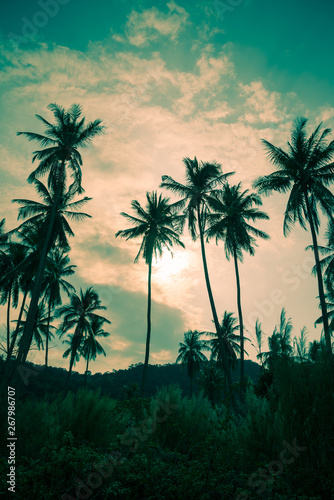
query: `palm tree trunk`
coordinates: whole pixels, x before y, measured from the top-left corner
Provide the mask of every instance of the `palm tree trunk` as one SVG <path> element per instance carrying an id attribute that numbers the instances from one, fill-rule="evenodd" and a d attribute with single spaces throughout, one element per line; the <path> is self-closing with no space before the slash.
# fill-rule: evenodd
<path id="1" fill-rule="evenodd" d="M 237 293 L 237 303 L 239 320 L 240 336 L 240 381 L 241 391 L 243 392 L 245 388 L 244 385 L 244 344 L 243 323 L 243 319 L 241 303 L 241 291 L 239 274 L 237 256 L 235 247 L 233 253 L 235 268 L 236 277 Z"/>
<path id="2" fill-rule="evenodd" d="M 311 231 L 313 246 L 316 268 L 317 275 L 319 296 L 321 309 L 322 313 L 322 317 L 326 346 L 329 353 L 332 354 L 331 342 L 329 326 L 328 321 L 328 316 L 323 283 L 319 254 L 316 232 L 314 223 L 313 218 L 312 210 L 310 204 L 307 192 L 305 194 L 305 198 L 309 222 Z"/>
<path id="3" fill-rule="evenodd" d="M 9 353 L 10 349 L 10 310 L 11 300 L 12 290 L 13 278 L 11 278 L 8 296 L 7 313 L 7 354 Z"/>
<path id="4" fill-rule="evenodd" d="M 88 352 L 86 367 L 84 382 L 84 387 L 86 388 L 87 381 L 87 377 L 89 362 L 90 352 Z"/>
<path id="5" fill-rule="evenodd" d="M 147 329 L 146 348 L 144 365 L 143 370 L 141 389 L 141 396 L 144 397 L 146 383 L 148 366 L 149 358 L 150 340 L 151 332 L 151 286 L 152 264 L 152 255 L 150 261 L 148 265 L 148 294 L 147 317 Z"/>
<path id="6" fill-rule="evenodd" d="M 48 355 L 49 335 L 50 324 L 51 310 L 51 297 L 49 297 L 48 311 L 47 330 L 46 340 L 45 353 L 45 371 L 44 375 L 45 379 L 45 389 L 44 394 L 46 397 L 47 391 L 47 379 L 48 359 Z"/>
<path id="7" fill-rule="evenodd" d="M 211 287 L 207 265 L 205 248 L 203 231 L 199 204 L 197 208 L 198 223 L 200 236 L 201 248 L 203 265 L 204 269 L 205 279 L 211 307 L 213 318 L 219 342 L 222 355 L 223 368 L 227 376 L 228 384 L 229 391 L 231 391 L 232 382 L 224 344 L 220 329 L 218 318 L 214 301 Z"/>
<path id="8" fill-rule="evenodd" d="M 191 374 L 190 379 L 190 384 L 191 394 L 191 398 L 193 395 L 193 377 Z"/>
<path id="9" fill-rule="evenodd" d="M 3 379 L 3 383 L 1 384 L 0 393 L 1 395 L 5 391 L 15 371 L 15 366 L 10 374 L 10 362 L 19 330 L 21 323 L 22 316 L 24 311 L 25 304 L 29 289 L 29 284 L 28 284 L 23 297 L 22 301 L 19 315 L 17 323 L 11 342 L 9 350 L 7 354 L 5 369 Z"/>

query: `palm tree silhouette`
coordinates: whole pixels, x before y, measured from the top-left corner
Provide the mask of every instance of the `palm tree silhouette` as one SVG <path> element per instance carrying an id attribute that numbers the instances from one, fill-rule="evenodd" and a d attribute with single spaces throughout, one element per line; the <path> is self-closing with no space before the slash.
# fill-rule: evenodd
<path id="1" fill-rule="evenodd" d="M 215 212 L 208 215 L 208 228 L 206 232 L 208 239 L 215 238 L 217 244 L 220 239 L 224 241 L 225 254 L 228 261 L 231 255 L 234 261 L 237 290 L 237 303 L 239 320 L 240 336 L 240 380 L 241 388 L 244 388 L 244 331 L 241 301 L 241 291 L 238 264 L 239 259 L 241 263 L 243 259 L 243 251 L 247 251 L 250 255 L 254 255 L 255 237 L 260 237 L 264 239 L 269 238 L 268 234 L 254 227 L 250 222 L 255 222 L 259 220 L 269 219 L 268 215 L 255 207 L 263 204 L 258 194 L 253 193 L 249 193 L 249 190 L 242 191 L 240 182 L 238 185 L 232 186 L 226 184 L 221 191 L 215 194 L 210 201 L 210 205 Z"/>
<path id="2" fill-rule="evenodd" d="M 84 338 L 82 347 L 80 351 L 83 356 L 86 360 L 86 365 L 84 386 L 86 387 L 88 370 L 90 361 L 96 359 L 97 354 L 102 354 L 106 356 L 104 349 L 98 341 L 97 338 L 109 336 L 111 334 L 103 330 L 103 324 L 106 323 L 110 324 L 110 322 L 104 318 L 100 317 L 93 317 L 91 324 L 91 328 L 86 337 Z"/>
<path id="3" fill-rule="evenodd" d="M 279 359 L 284 359 L 285 361 L 289 359 L 293 352 L 293 348 L 291 345 L 291 334 L 293 330 L 293 327 L 291 319 L 286 317 L 286 311 L 283 306 L 280 316 L 280 324 L 275 326 L 272 336 L 268 338 L 269 351 L 263 353 L 264 365 L 266 365 L 271 369 L 275 363 Z"/>
<path id="4" fill-rule="evenodd" d="M 63 321 L 59 328 L 60 332 L 61 332 L 60 337 L 74 328 L 74 332 L 71 337 L 69 352 L 62 357 L 66 357 L 70 353 L 70 362 L 68 374 L 66 382 L 66 386 L 68 386 L 69 381 L 73 366 L 80 353 L 84 340 L 92 333 L 92 323 L 95 318 L 101 318 L 105 322 L 110 323 L 107 319 L 97 314 L 96 311 L 105 310 L 106 306 L 102 306 L 97 292 L 91 286 L 84 292 L 80 288 L 80 295 L 74 294 L 70 295 L 70 304 L 61 307 L 57 310 L 56 315 L 57 317 L 64 316 Z"/>
<path id="5" fill-rule="evenodd" d="M 52 243 L 50 240 L 51 247 L 46 249 L 47 255 L 50 251 L 52 246 L 56 245 L 64 250 L 69 249 L 68 236 L 75 236 L 67 220 L 82 220 L 92 216 L 78 211 L 90 198 L 85 197 L 77 201 L 72 201 L 76 194 L 76 190 L 73 184 L 66 190 L 65 185 L 63 185 L 55 204 L 56 195 L 52 186 L 48 189 L 42 182 L 36 179 L 34 183 L 37 191 L 44 203 L 23 199 L 14 199 L 12 201 L 21 205 L 18 214 L 18 219 L 30 218 L 23 222 L 15 231 L 19 231 L 25 228 L 38 227 L 39 238 L 43 241 L 48 230 L 53 211 L 55 207 L 53 230 L 53 238 Z M 16 362 L 24 362 L 28 354 L 32 337 L 32 331 L 27 329 L 28 320 L 34 291 L 32 291 L 32 297 L 24 329 Z M 41 252 L 40 247 L 37 251 L 39 260 L 41 257 Z M 43 282 L 42 279 L 40 291 L 42 290 Z M 46 263 L 46 259 L 45 261 L 44 270 Z M 35 281 L 37 280 L 37 275 Z"/>
<path id="6" fill-rule="evenodd" d="M 62 303 L 61 291 L 64 291 L 69 297 L 71 293 L 75 293 L 75 288 L 67 281 L 63 278 L 74 274 L 74 269 L 75 265 L 69 265 L 70 259 L 58 246 L 49 253 L 46 264 L 45 274 L 43 288 L 44 300 L 47 304 L 48 310 L 48 326 L 50 323 L 51 313 L 56 307 L 61 305 Z M 47 391 L 47 379 L 48 359 L 49 337 L 50 336 L 46 335 L 45 356 L 45 395 Z"/>
<path id="7" fill-rule="evenodd" d="M 322 212 L 331 218 L 334 210 L 334 196 L 327 187 L 334 181 L 334 170 L 332 160 L 334 156 L 334 140 L 328 143 L 326 139 L 332 130 L 327 128 L 321 131 L 321 123 L 307 139 L 305 128 L 307 122 L 306 118 L 298 118 L 293 123 L 291 134 L 291 142 L 288 142 L 288 152 L 262 139 L 262 141 L 268 153 L 268 159 L 279 169 L 270 174 L 259 178 L 254 182 L 254 186 L 263 194 L 268 195 L 275 191 L 282 193 L 290 193 L 284 216 L 283 233 L 287 237 L 296 221 L 306 230 L 306 222 L 310 225 L 316 268 L 319 296 L 323 320 L 324 331 L 328 353 L 332 352 L 324 290 L 317 239 L 320 223 L 317 207 L 320 206 Z"/>
<path id="8" fill-rule="evenodd" d="M 82 175 L 81 171 L 82 159 L 78 149 L 89 145 L 94 137 L 100 135 L 104 130 L 100 120 L 96 120 L 85 125 L 85 118 L 81 118 L 82 110 L 80 106 L 76 104 L 72 105 L 67 111 L 62 107 L 56 104 L 50 104 L 47 108 L 53 112 L 55 120 L 54 125 L 39 115 L 35 115 L 46 126 L 44 135 L 32 132 L 18 132 L 17 135 L 24 135 L 30 141 L 36 141 L 45 149 L 34 151 L 33 162 L 37 160 L 40 162 L 38 166 L 28 177 L 28 182 L 35 182 L 38 177 L 48 173 L 48 187 L 53 193 L 53 199 L 43 244 L 40 251 L 39 262 L 31 298 L 29 309 L 22 340 L 22 350 L 18 362 L 24 362 L 28 352 L 34 320 L 42 287 L 47 255 L 55 240 L 57 212 L 60 199 L 65 190 L 66 174 L 67 170 L 73 178 L 71 189 L 73 193 L 81 193 L 83 189 L 81 183 Z"/>
<path id="9" fill-rule="evenodd" d="M 223 339 L 220 332 L 220 326 L 211 287 L 209 276 L 205 249 L 204 234 L 206 224 L 207 216 L 210 210 L 210 201 L 214 193 L 218 191 L 217 187 L 225 183 L 228 176 L 233 174 L 233 172 L 224 174 L 221 169 L 221 165 L 215 162 L 211 163 L 198 162 L 195 156 L 194 160 L 185 157 L 183 161 L 186 167 L 186 183 L 182 184 L 176 181 L 171 177 L 166 175 L 162 176 L 162 182 L 160 186 L 165 188 L 182 197 L 176 204 L 179 210 L 183 210 L 183 224 L 187 220 L 190 233 L 193 240 L 200 238 L 202 258 L 205 278 L 211 309 L 216 330 L 221 346 L 222 353 L 224 351 L 224 347 Z M 227 356 L 223 355 L 223 360 L 224 370 L 228 379 L 229 390 L 231 388 L 232 383 Z"/>
<path id="10" fill-rule="evenodd" d="M 205 365 L 201 371 L 201 376 L 199 380 L 199 385 L 205 394 L 208 398 L 213 408 L 218 402 L 221 398 L 224 386 L 224 376 L 222 372 L 219 368 L 215 363 L 210 362 Z"/>
<path id="11" fill-rule="evenodd" d="M 205 332 L 201 332 L 189 330 L 189 331 L 184 333 L 184 342 L 179 343 L 179 354 L 176 360 L 176 363 L 181 362 L 182 364 L 187 366 L 187 370 L 190 381 L 191 397 L 193 394 L 193 378 L 196 372 L 198 372 L 202 363 L 208 360 L 202 352 L 202 350 L 207 350 L 208 346 L 206 341 L 200 339 L 200 337 Z"/>
<path id="12" fill-rule="evenodd" d="M 177 226 L 180 217 L 176 215 L 175 203 L 174 205 L 169 204 L 169 198 L 163 198 L 161 193 L 158 198 L 157 192 L 146 193 L 147 202 L 144 210 L 137 200 L 131 201 L 131 206 L 135 214 L 135 216 L 122 212 L 121 215 L 125 217 L 134 227 L 127 229 L 118 231 L 115 236 L 120 236 L 127 240 L 139 237 L 143 238 L 139 251 L 134 262 L 136 263 L 141 255 L 142 255 L 148 267 L 148 295 L 147 318 L 147 327 L 146 348 L 141 387 L 141 394 L 144 395 L 147 375 L 149 356 L 151 329 L 151 287 L 152 265 L 153 257 L 157 258 L 161 256 L 164 249 L 171 251 L 172 246 L 175 244 L 184 248 L 184 244 L 180 241 Z"/>

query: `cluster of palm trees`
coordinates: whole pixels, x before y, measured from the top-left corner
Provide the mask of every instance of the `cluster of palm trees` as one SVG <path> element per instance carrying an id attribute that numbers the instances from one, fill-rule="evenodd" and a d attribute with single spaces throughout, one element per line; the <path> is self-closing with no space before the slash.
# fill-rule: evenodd
<path id="1" fill-rule="evenodd" d="M 184 333 L 184 340 L 179 345 L 179 354 L 176 360 L 186 367 L 190 382 L 190 391 L 192 396 L 194 378 L 199 372 L 198 384 L 213 405 L 217 404 L 221 400 L 223 393 L 227 396 L 226 375 L 223 370 L 222 355 L 217 335 L 213 332 L 200 332 L 196 330 L 190 330 Z M 302 328 L 299 337 L 295 336 L 292 340 L 293 327 L 292 319 L 287 317 L 286 311 L 283 306 L 280 316 L 279 324 L 275 326 L 273 333 L 268 338 L 268 351 L 262 351 L 264 333 L 260 321 L 256 320 L 256 344 L 251 343 L 257 350 L 257 358 L 260 362 L 262 368 L 269 372 L 273 371 L 278 360 L 293 360 L 300 363 L 307 362 L 315 362 L 321 352 L 326 352 L 325 342 L 315 340 L 307 344 L 307 332 L 305 327 Z M 225 350 L 228 354 L 230 368 L 235 369 L 241 352 L 240 337 L 236 332 L 240 329 L 237 319 L 232 312 L 225 311 L 221 323 L 221 333 L 224 340 Z M 203 352 L 209 351 L 209 359 Z M 211 336 L 209 340 L 205 340 L 204 336 Z"/>
<path id="2" fill-rule="evenodd" d="M 136 199 L 130 203 L 134 214 L 122 213 L 131 227 L 117 232 L 115 236 L 127 239 L 142 238 L 135 262 L 142 256 L 148 267 L 148 294 L 146 348 L 141 388 L 141 394 L 145 393 L 151 336 L 151 284 L 154 262 L 165 250 L 172 251 L 174 246 L 185 247 L 180 238 L 186 224 L 193 240 L 199 239 L 205 279 L 215 331 L 211 336 L 210 346 L 218 367 L 223 369 L 227 386 L 231 390 L 231 368 L 236 359 L 236 355 L 240 356 L 240 387 L 244 389 L 244 366 L 245 342 L 239 266 L 245 251 L 254 256 L 257 238 L 268 239 L 269 235 L 257 227 L 257 223 L 270 219 L 262 209 L 261 195 L 268 195 L 274 192 L 289 193 L 284 219 L 283 232 L 286 237 L 297 221 L 305 229 L 310 227 L 321 310 L 321 316 L 317 321 L 322 323 L 327 351 L 332 354 L 331 335 L 334 324 L 334 290 L 334 197 L 329 188 L 334 179 L 334 141 L 328 141 L 330 129 L 322 129 L 321 123 L 310 136 L 306 135 L 306 118 L 294 120 L 287 152 L 263 139 L 269 160 L 277 170 L 256 180 L 253 184 L 254 191 L 229 183 L 234 172 L 223 173 L 221 165 L 216 162 L 205 162 L 185 157 L 185 180 L 180 182 L 167 175 L 163 176 L 160 186 L 179 198 L 174 201 L 155 191 L 146 193 L 146 204 L 143 208 Z M 5 233 L 4 220 L 0 222 L 0 304 L 7 304 L 6 335 L 5 345 L 7 382 L 12 375 L 9 371 L 10 360 L 14 360 L 14 370 L 25 361 L 34 341 L 38 347 L 45 347 L 45 364 L 47 368 L 49 344 L 52 336 L 54 318 L 64 317 L 58 331 L 61 335 L 68 334 L 68 347 L 64 354 L 70 358 L 68 380 L 77 358 L 83 355 L 87 362 L 86 377 L 90 361 L 104 351 L 97 339 L 109 335 L 102 327 L 110 321 L 98 313 L 103 307 L 96 291 L 90 288 L 77 294 L 66 278 L 75 272 L 69 260 L 69 238 L 74 235 L 69 222 L 83 220 L 91 216 L 79 210 L 91 199 L 87 197 L 76 198 L 83 194 L 80 148 L 88 146 L 95 137 L 104 132 L 101 119 L 85 124 L 80 105 L 72 105 L 68 110 L 51 103 L 48 107 L 54 116 L 55 123 L 50 123 L 40 115 L 36 115 L 45 127 L 45 135 L 29 132 L 18 132 L 30 141 L 36 141 L 42 148 L 33 153 L 33 162 L 38 162 L 38 166 L 27 179 L 34 186 L 41 201 L 13 199 L 19 205 L 18 216 L 23 222 L 15 229 Z M 230 313 L 225 313 L 220 324 L 210 280 L 205 245 L 212 239 L 223 242 L 227 259 L 233 258 L 236 281 L 237 319 Z M 188 347 L 202 342 L 198 331 L 189 331 L 180 353 L 180 360 L 188 351 Z M 328 220 L 327 246 L 319 246 L 318 237 L 321 219 L 318 208 Z M 202 359 L 200 355 L 188 363 L 189 374 L 192 378 Z M 18 317 L 12 330 L 11 311 L 19 306 L 20 296 L 21 300 Z M 261 339 L 261 328 L 258 322 L 255 326 L 256 338 Z M 62 306 L 62 292 L 68 295 L 70 303 Z M 46 184 L 39 179 L 46 176 Z M 230 332 L 227 340 L 226 331 Z"/>
<path id="3" fill-rule="evenodd" d="M 334 297 L 333 288 L 334 257 L 321 260 L 318 252 L 331 253 L 333 248 L 333 232 L 334 196 L 328 188 L 334 180 L 334 141 L 328 142 L 329 129 L 322 130 L 321 123 L 308 138 L 305 129 L 307 119 L 301 118 L 294 121 L 287 152 L 263 139 L 270 162 L 279 169 L 257 179 L 253 184 L 254 192 L 242 189 L 241 184 L 231 185 L 228 178 L 235 172 L 223 173 L 220 163 L 211 163 L 185 157 L 185 182 L 181 183 L 164 174 L 160 187 L 182 198 L 174 202 L 154 192 L 147 194 L 147 203 L 144 208 L 136 201 L 132 202 L 134 216 L 122 213 L 133 227 L 115 234 L 128 239 L 143 237 L 137 260 L 142 253 L 149 268 L 148 279 L 147 338 L 142 390 L 144 392 L 148 364 L 151 329 L 151 281 L 153 256 L 161 254 L 163 248 L 170 250 L 173 244 L 182 245 L 180 238 L 186 222 L 193 241 L 200 239 L 202 258 L 205 278 L 219 349 L 219 356 L 230 391 L 231 381 L 229 351 L 223 336 L 210 282 L 205 247 L 205 243 L 212 239 L 224 241 L 226 259 L 233 258 L 235 268 L 240 341 L 240 386 L 244 390 L 244 332 L 241 297 L 241 290 L 238 261 L 242 261 L 244 251 L 253 256 L 257 238 L 268 239 L 268 234 L 252 225 L 257 221 L 269 219 L 268 215 L 258 208 L 262 203 L 260 194 L 268 195 L 274 192 L 290 193 L 284 216 L 283 232 L 286 237 L 297 221 L 305 229 L 310 226 L 322 317 L 318 320 L 322 322 L 327 350 L 332 355 L 331 328 L 334 323 L 334 310 L 330 314 L 333 322 L 329 326 L 323 271 L 328 297 Z M 318 234 L 320 225 L 319 208 L 328 219 L 330 235 L 328 247 L 318 247 Z M 188 365 L 191 374 L 200 361 L 200 356 Z M 188 342 L 195 342 L 197 337 L 192 337 L 188 331 L 186 343 L 181 345 L 183 350 Z"/>
<path id="4" fill-rule="evenodd" d="M 1 271 L 0 292 L 0 300 L 2 304 L 7 303 L 7 324 L 6 345 L 2 347 L 6 354 L 6 374 L 4 387 L 16 373 L 16 368 L 26 360 L 34 340 L 38 348 L 45 346 L 45 384 L 47 379 L 48 351 L 53 329 L 52 320 L 56 317 L 65 317 L 58 330 L 61 335 L 74 331 L 70 337 L 70 346 L 64 355 L 70 354 L 69 377 L 75 360 L 81 355 L 87 360 L 87 374 L 89 362 L 100 353 L 106 354 L 96 338 L 108 335 L 103 329 L 103 324 L 110 321 L 95 312 L 104 309 L 95 290 L 91 287 L 77 295 L 74 288 L 65 278 L 73 274 L 75 266 L 70 265 L 69 256 L 70 247 L 68 238 L 74 234 L 68 221 L 80 221 L 91 216 L 78 210 L 91 199 L 87 197 L 76 199 L 84 190 L 82 186 L 82 158 L 77 148 L 88 146 L 94 137 L 102 133 L 104 129 L 99 119 L 85 125 L 80 105 L 73 105 L 67 110 L 55 103 L 48 106 L 54 115 L 55 123 L 50 123 L 41 116 L 35 115 L 45 125 L 45 135 L 29 132 L 18 132 L 30 141 L 36 141 L 44 148 L 33 153 L 33 162 L 38 161 L 38 167 L 28 176 L 28 182 L 33 184 L 41 201 L 14 198 L 13 202 L 19 204 L 18 219 L 25 220 L 18 227 L 6 233 L 4 229 L 5 219 L 0 224 L 0 267 Z M 20 293 L 22 297 L 19 315 L 14 330 L 11 330 L 11 309 L 18 306 Z M 70 305 L 61 307 L 62 303 L 61 290 L 70 297 Z M 47 176 L 46 185 L 39 178 L 43 176 Z"/>

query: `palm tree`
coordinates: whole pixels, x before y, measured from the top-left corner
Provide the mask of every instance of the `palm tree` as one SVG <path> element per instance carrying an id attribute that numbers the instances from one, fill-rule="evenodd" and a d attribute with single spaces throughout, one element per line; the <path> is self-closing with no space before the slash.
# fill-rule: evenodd
<path id="1" fill-rule="evenodd" d="M 307 347 L 306 343 L 307 339 L 307 331 L 305 325 L 301 330 L 299 339 L 296 337 L 294 337 L 294 344 L 296 355 L 296 357 L 298 357 L 300 362 L 306 361 L 307 357 Z"/>
<path id="2" fill-rule="evenodd" d="M 66 385 L 67 387 L 69 381 L 73 366 L 77 357 L 80 353 L 83 343 L 86 337 L 92 333 L 92 323 L 95 318 L 102 318 L 105 322 L 109 321 L 105 318 L 98 315 L 95 311 L 105 310 L 106 306 L 102 306 L 97 292 L 91 286 L 84 292 L 80 288 L 80 295 L 74 294 L 70 295 L 70 304 L 61 307 L 57 310 L 56 317 L 64 316 L 63 321 L 59 328 L 60 332 L 61 332 L 60 337 L 74 328 L 74 333 L 72 334 L 69 351 L 70 357 L 70 362 Z"/>
<path id="3" fill-rule="evenodd" d="M 308 357 L 311 361 L 316 362 L 320 352 L 321 352 L 322 344 L 321 342 L 314 340 L 313 342 L 309 342 L 308 355 Z"/>
<path id="4" fill-rule="evenodd" d="M 207 350 L 208 346 L 206 341 L 200 339 L 200 336 L 205 332 L 201 332 L 189 330 L 189 331 L 184 333 L 184 342 L 179 343 L 179 354 L 176 360 L 176 363 L 181 362 L 182 364 L 187 366 L 188 375 L 190 379 L 191 397 L 193 394 L 193 378 L 196 372 L 198 372 L 202 363 L 208 360 L 202 352 L 202 350 Z"/>
<path id="5" fill-rule="evenodd" d="M 38 306 L 37 314 L 35 320 L 33 331 L 33 338 L 39 351 L 41 347 L 44 350 L 43 338 L 49 340 L 53 337 L 53 333 L 49 330 L 56 328 L 49 323 L 54 318 L 50 318 L 47 309 L 41 301 Z M 23 332 L 25 324 L 25 321 L 21 320 L 21 325 L 19 330 L 19 334 Z M 28 309 L 25 309 L 25 314 L 27 317 Z M 21 336 L 18 343 L 20 345 L 22 338 Z"/>
<path id="6" fill-rule="evenodd" d="M 98 354 L 102 354 L 106 356 L 104 349 L 98 341 L 97 338 L 102 337 L 106 337 L 111 334 L 103 330 L 103 324 L 106 323 L 110 324 L 112 322 L 101 317 L 96 317 L 92 318 L 91 324 L 91 328 L 86 337 L 84 338 L 83 343 L 81 350 L 81 353 L 86 360 L 85 380 L 84 385 L 86 387 L 89 363 L 91 360 L 95 360 Z"/>
<path id="7" fill-rule="evenodd" d="M 56 205 L 56 210 L 54 215 L 53 232 L 53 241 L 50 240 L 51 246 L 47 248 L 47 255 L 55 244 L 63 250 L 70 248 L 68 242 L 68 236 L 75 236 L 67 220 L 81 220 L 92 216 L 78 211 L 90 198 L 85 197 L 77 201 L 72 201 L 76 194 L 76 190 L 73 183 L 68 189 L 63 184 L 55 205 L 56 195 L 52 186 L 48 189 L 44 184 L 36 179 L 34 182 L 38 193 L 44 202 L 44 203 L 23 199 L 14 199 L 12 201 L 21 205 L 18 214 L 18 219 L 30 218 L 21 224 L 15 231 L 21 231 L 25 226 L 29 228 L 33 226 L 38 227 L 38 232 L 39 236 L 43 241 L 46 236 L 54 208 Z M 32 289 L 32 296 L 19 351 L 17 358 L 17 363 L 23 363 L 27 357 L 32 337 L 32 332 L 27 327 L 30 317 L 29 315 L 34 295 L 34 289 Z M 41 259 L 41 254 L 43 250 L 38 249 L 38 258 Z M 43 273 L 44 277 L 46 262 L 46 258 Z M 43 281 L 42 280 L 40 290 L 42 290 Z M 35 282 L 38 279 L 36 274 Z"/>
<path id="8" fill-rule="evenodd" d="M 22 276 L 22 272 L 17 271 L 18 266 L 27 258 L 27 250 L 26 246 L 20 243 L 11 241 L 6 243 L 3 247 L 6 250 L 0 250 L 0 273 L 2 277 L 0 282 L 1 286 L 0 293 L 0 304 L 3 305 L 7 303 L 7 357 L 11 355 L 10 342 L 10 315 L 11 307 L 17 308 L 18 304 Z"/>
<path id="9" fill-rule="evenodd" d="M 195 156 L 194 160 L 187 158 L 183 159 L 186 169 L 186 183 L 182 184 L 176 181 L 171 177 L 166 175 L 162 176 L 162 182 L 160 186 L 165 188 L 182 197 L 177 203 L 177 207 L 181 210 L 183 209 L 184 222 L 187 220 L 190 233 L 193 240 L 200 238 L 202 258 L 205 278 L 213 319 L 218 337 L 221 344 L 221 351 L 224 352 L 224 342 L 220 332 L 220 327 L 210 282 L 205 249 L 204 237 L 207 215 L 210 210 L 210 201 L 213 195 L 222 184 L 226 182 L 227 177 L 233 174 L 233 172 L 224 174 L 221 169 L 221 165 L 215 162 L 211 163 L 207 162 L 198 162 Z M 224 370 L 228 379 L 229 390 L 231 388 L 232 383 L 227 356 L 223 355 L 223 360 Z"/>
<path id="10" fill-rule="evenodd" d="M 133 228 L 117 231 L 116 237 L 121 236 L 127 240 L 139 237 L 143 238 L 139 251 L 134 262 L 136 263 L 141 255 L 142 255 L 148 267 L 148 295 L 147 318 L 147 329 L 145 359 L 142 378 L 141 391 L 142 396 L 144 395 L 147 375 L 149 356 L 151 329 L 151 287 L 152 265 L 153 257 L 157 258 L 161 256 L 164 249 L 171 251 L 172 246 L 175 244 L 184 248 L 184 244 L 179 240 L 179 233 L 176 228 L 179 218 L 175 213 L 175 206 L 169 204 L 169 198 L 163 198 L 161 193 L 158 198 L 157 192 L 146 193 L 147 203 L 144 209 L 138 201 L 134 200 L 130 203 L 136 216 L 129 215 L 123 212 L 121 214 L 132 224 Z"/>
<path id="11" fill-rule="evenodd" d="M 255 333 L 256 341 L 257 345 L 256 348 L 258 352 L 256 357 L 260 360 L 261 364 L 262 367 L 263 365 L 263 356 L 262 347 L 263 337 L 264 333 L 262 329 L 262 324 L 259 319 L 259 318 L 256 319 L 255 328 Z"/>
<path id="12" fill-rule="evenodd" d="M 43 287 L 44 299 L 48 306 L 48 326 L 50 323 L 51 313 L 56 307 L 61 305 L 62 303 L 61 291 L 64 291 L 69 297 L 70 294 L 75 292 L 75 288 L 67 281 L 63 278 L 74 274 L 75 265 L 69 265 L 70 259 L 58 246 L 49 253 L 46 264 L 44 284 Z M 50 336 L 46 335 L 45 356 L 45 395 L 47 390 L 47 377 L 48 359 L 49 337 Z"/>
<path id="13" fill-rule="evenodd" d="M 296 221 L 305 229 L 308 222 L 311 232 L 316 268 L 320 303 L 322 314 L 324 331 L 328 353 L 332 352 L 324 290 L 317 239 L 320 223 L 317 207 L 320 206 L 322 212 L 331 218 L 334 210 L 334 196 L 327 187 L 334 181 L 334 165 L 332 161 L 334 154 L 334 141 L 326 142 L 331 130 L 327 128 L 321 131 L 321 123 L 307 139 L 305 128 L 307 121 L 304 117 L 293 121 L 291 136 L 287 152 L 265 140 L 262 141 L 268 153 L 268 159 L 279 169 L 268 175 L 259 178 L 254 182 L 254 187 L 258 188 L 260 193 L 268 195 L 275 191 L 282 193 L 290 192 L 284 218 L 283 233 L 287 237 Z"/>
<path id="14" fill-rule="evenodd" d="M 219 402 L 221 398 L 224 385 L 224 376 L 221 370 L 213 362 L 205 364 L 201 372 L 201 376 L 199 380 L 199 385 L 211 403 L 212 407 Z"/>
<path id="15" fill-rule="evenodd" d="M 63 107 L 51 103 L 47 108 L 53 112 L 55 120 L 54 125 L 39 115 L 35 116 L 45 124 L 45 135 L 29 132 L 18 132 L 18 135 L 24 135 L 30 141 L 37 141 L 44 149 L 35 151 L 32 161 L 39 160 L 39 166 L 28 176 L 28 182 L 36 182 L 37 177 L 48 173 L 48 186 L 53 194 L 53 201 L 40 254 L 39 262 L 24 332 L 22 346 L 23 351 L 20 355 L 19 361 L 24 362 L 29 348 L 32 330 L 42 287 L 47 255 L 57 236 L 56 222 L 59 200 L 65 191 L 66 171 L 68 170 L 74 179 L 71 189 L 73 194 L 82 192 L 81 180 L 82 176 L 81 170 L 82 159 L 78 149 L 89 145 L 94 137 L 100 135 L 104 130 L 100 120 L 96 120 L 85 125 L 85 118 L 81 118 L 82 110 L 80 106 L 76 104 L 72 105 L 67 112 Z"/>
<path id="16" fill-rule="evenodd" d="M 269 238 L 268 234 L 254 227 L 250 222 L 269 219 L 268 215 L 255 207 L 263 204 L 258 194 L 253 193 L 249 193 L 249 190 L 241 191 L 241 183 L 232 187 L 228 184 L 224 185 L 223 190 L 217 193 L 210 201 L 212 207 L 215 212 L 208 215 L 209 228 L 205 231 L 208 239 L 215 238 L 217 244 L 220 239 L 224 241 L 225 253 L 228 261 L 232 255 L 234 261 L 237 290 L 237 303 L 239 320 L 240 336 L 240 382 L 242 389 L 244 386 L 244 334 L 243 319 L 241 301 L 241 291 L 238 264 L 239 259 L 241 263 L 243 259 L 243 251 L 249 252 L 250 255 L 254 255 L 255 237 L 259 237 L 265 239 Z"/>
<path id="17" fill-rule="evenodd" d="M 291 345 L 291 335 L 293 328 L 291 318 L 287 319 L 286 315 L 286 311 L 283 306 L 280 316 L 280 321 L 279 325 L 276 325 L 272 336 L 268 338 L 269 351 L 263 353 L 264 365 L 266 365 L 270 368 L 272 368 L 276 361 L 280 359 L 288 360 L 293 353 L 293 349 Z"/>

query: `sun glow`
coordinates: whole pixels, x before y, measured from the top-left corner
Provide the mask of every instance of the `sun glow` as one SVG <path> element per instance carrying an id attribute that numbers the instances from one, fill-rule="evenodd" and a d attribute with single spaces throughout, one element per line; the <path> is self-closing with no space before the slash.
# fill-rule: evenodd
<path id="1" fill-rule="evenodd" d="M 172 256 L 170 252 L 165 252 L 161 258 L 154 262 L 154 274 L 161 279 L 166 279 L 175 276 L 179 275 L 189 267 L 190 263 L 186 252 L 182 251 L 175 251 Z"/>

